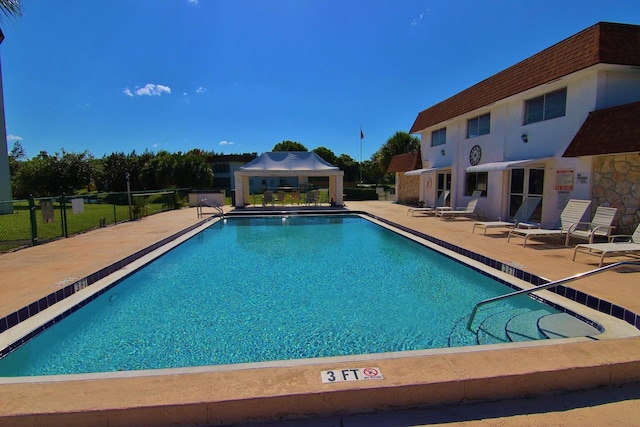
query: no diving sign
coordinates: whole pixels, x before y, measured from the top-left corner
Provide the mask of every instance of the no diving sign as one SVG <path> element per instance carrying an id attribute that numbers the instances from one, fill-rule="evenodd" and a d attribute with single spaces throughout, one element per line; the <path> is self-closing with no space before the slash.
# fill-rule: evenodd
<path id="1" fill-rule="evenodd" d="M 322 383 L 334 383 L 348 381 L 375 380 L 384 379 L 380 369 L 376 367 L 369 367 L 365 368 L 353 368 L 333 370 L 321 371 Z"/>

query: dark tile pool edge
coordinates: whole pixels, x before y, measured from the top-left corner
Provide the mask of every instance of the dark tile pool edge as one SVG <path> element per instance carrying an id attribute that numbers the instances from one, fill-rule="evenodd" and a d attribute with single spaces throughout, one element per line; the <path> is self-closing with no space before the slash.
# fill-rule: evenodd
<path id="1" fill-rule="evenodd" d="M 0 334 L 44 310 L 102 279 L 161 247 L 210 221 L 212 218 L 207 218 L 169 236 L 124 258 L 109 265 L 90 275 L 66 285 L 44 297 L 0 319 Z M 52 325 L 56 323 L 113 287 L 115 283 L 98 292 L 45 324 L 9 347 L 0 350 L 0 358 Z"/>
<path id="2" fill-rule="evenodd" d="M 551 282 L 545 279 L 508 264 L 493 259 L 484 255 L 463 248 L 421 232 L 366 212 L 359 211 L 355 213 L 367 216 L 417 237 L 421 238 L 460 255 L 492 268 L 513 276 L 535 286 L 542 285 Z M 624 321 L 640 330 L 640 315 L 610 302 L 563 285 L 546 289 L 552 292 L 578 303 L 603 313 Z M 605 329 L 597 323 L 581 315 L 535 295 L 530 294 L 531 297 L 553 307 L 558 310 L 570 314 L 601 331 Z M 491 278 L 515 290 L 520 290 L 511 284 L 484 271 L 473 268 L 478 272 Z M 458 258 L 448 257 L 454 261 L 462 263 Z"/>

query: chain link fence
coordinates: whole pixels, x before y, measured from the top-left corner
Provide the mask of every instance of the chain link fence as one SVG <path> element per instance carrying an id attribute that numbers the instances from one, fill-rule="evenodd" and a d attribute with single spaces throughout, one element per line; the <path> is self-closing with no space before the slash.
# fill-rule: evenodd
<path id="1" fill-rule="evenodd" d="M 172 189 L 147 192 L 133 192 L 103 193 L 52 197 L 5 201 L 0 201 L 0 252 L 5 252 L 42 243 L 63 237 L 67 237 L 93 229 L 139 218 L 168 210 L 177 209 L 186 205 L 188 189 Z"/>

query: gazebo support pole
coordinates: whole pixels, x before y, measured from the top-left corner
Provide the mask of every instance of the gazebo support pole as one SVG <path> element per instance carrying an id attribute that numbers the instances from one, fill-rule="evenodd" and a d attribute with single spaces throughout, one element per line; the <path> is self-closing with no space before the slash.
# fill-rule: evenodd
<path id="1" fill-rule="evenodd" d="M 244 203 L 249 203 L 250 199 L 250 177 L 246 175 L 242 177 L 242 186 L 243 190 L 242 193 L 243 203 L 241 207 L 244 207 Z"/>
<path id="2" fill-rule="evenodd" d="M 336 182 L 335 187 L 336 194 L 335 195 L 335 199 L 334 199 L 338 207 L 339 206 L 343 206 L 344 203 L 343 198 L 343 192 L 344 190 L 343 185 L 344 173 L 342 170 L 339 175 L 335 176 L 334 178 Z"/>

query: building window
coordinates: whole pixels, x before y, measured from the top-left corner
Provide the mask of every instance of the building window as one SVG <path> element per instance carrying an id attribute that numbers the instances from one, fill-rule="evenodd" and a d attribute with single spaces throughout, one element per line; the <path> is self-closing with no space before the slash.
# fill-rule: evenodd
<path id="1" fill-rule="evenodd" d="M 525 101 L 525 113 L 524 124 L 528 124 L 565 116 L 566 112 L 566 105 L 567 89 L 565 88 Z"/>
<path id="2" fill-rule="evenodd" d="M 213 167 L 213 172 L 216 173 L 228 173 L 230 172 L 230 168 L 229 164 L 223 163 L 225 164 L 214 164 Z"/>
<path id="3" fill-rule="evenodd" d="M 446 128 L 443 128 L 432 132 L 432 138 L 431 145 L 432 147 L 440 145 L 444 145 L 446 142 Z"/>
<path id="4" fill-rule="evenodd" d="M 471 138 L 490 133 L 490 113 L 488 113 L 483 115 L 469 119 L 467 125 L 467 138 Z"/>
<path id="5" fill-rule="evenodd" d="M 467 173 L 466 178 L 465 195 L 470 196 L 474 191 L 479 190 L 482 192 L 481 196 L 486 197 L 487 195 L 488 172 L 479 172 L 475 173 Z"/>

